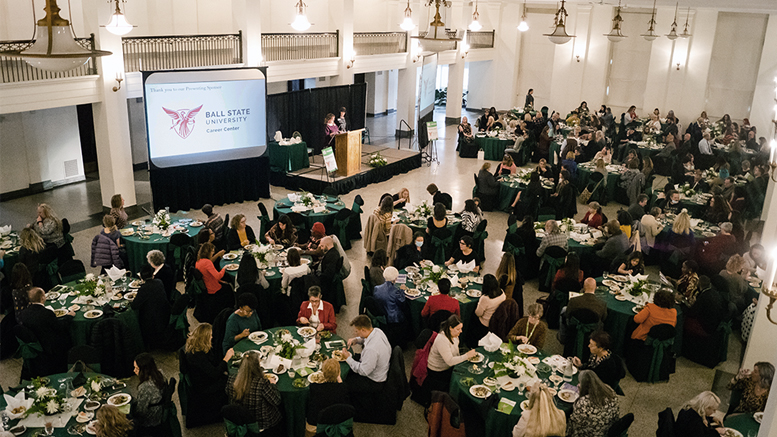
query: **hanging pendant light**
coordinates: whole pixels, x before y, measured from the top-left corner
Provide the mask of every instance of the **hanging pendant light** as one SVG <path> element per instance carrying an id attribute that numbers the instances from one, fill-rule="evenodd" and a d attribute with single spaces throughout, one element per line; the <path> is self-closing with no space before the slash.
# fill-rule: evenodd
<path id="1" fill-rule="evenodd" d="M 611 32 L 607 34 L 605 34 L 611 42 L 620 42 L 627 37 L 621 33 L 621 24 L 623 20 L 620 14 L 621 10 L 621 5 L 620 0 L 618 6 L 616 10 L 616 14 L 612 21 L 613 21 L 613 26 Z"/>
<path id="2" fill-rule="evenodd" d="M 656 10 L 656 1 L 654 0 L 654 4 L 649 23 L 649 27 L 647 33 L 641 35 L 645 40 L 650 41 L 657 39 L 659 35 L 655 33 L 655 25 L 657 24 L 655 20 Z"/>
<path id="3" fill-rule="evenodd" d="M 456 49 L 458 42 L 462 40 L 455 29 L 447 30 L 440 14 L 440 7 L 450 7 L 451 3 L 447 0 L 426 0 L 427 6 L 435 6 L 435 12 L 433 20 L 429 25 L 428 30 L 419 32 L 418 36 L 412 36 L 413 39 L 418 42 L 421 52 L 438 52 Z"/>
<path id="4" fill-rule="evenodd" d="M 299 0 L 295 7 L 297 9 L 297 13 L 294 20 L 291 24 L 292 28 L 298 31 L 304 31 L 310 28 L 311 24 L 307 18 L 305 14 L 305 10 L 306 6 L 302 0 Z"/>
<path id="5" fill-rule="evenodd" d="M 668 39 L 672 40 L 676 40 L 679 37 L 677 33 L 677 14 L 679 3 L 676 4 L 676 9 L 673 23 L 672 23 L 670 32 L 666 35 Z"/>
<path id="6" fill-rule="evenodd" d="M 403 30 L 408 31 L 412 30 L 415 26 L 412 20 L 412 11 L 410 7 L 409 0 L 408 0 L 406 9 L 404 11 L 404 19 L 400 26 Z"/>
<path id="7" fill-rule="evenodd" d="M 527 22 L 526 21 L 526 1 L 524 0 L 523 12 L 522 13 L 521 21 L 517 28 L 520 32 L 525 32 L 529 30 L 529 27 Z"/>
<path id="8" fill-rule="evenodd" d="M 565 9 L 565 0 L 561 0 L 561 5 L 555 16 L 554 22 L 555 28 L 553 33 L 543 35 L 548 37 L 551 42 L 555 44 L 564 44 L 570 41 L 576 35 L 569 35 L 566 33 L 565 26 L 566 18 L 568 14 Z"/>
<path id="9" fill-rule="evenodd" d="M 479 20 L 478 6 L 477 1 L 475 5 L 475 10 L 473 14 L 472 21 L 468 27 L 470 31 L 478 31 L 482 29 L 482 25 L 479 23 L 478 18 Z"/>
<path id="10" fill-rule="evenodd" d="M 683 33 L 679 35 L 682 38 L 686 39 L 690 37 L 691 35 L 688 30 L 689 23 L 690 7 L 689 7 L 687 12 L 685 25 L 684 28 Z"/>
<path id="11" fill-rule="evenodd" d="M 69 21 L 60 17 L 59 13 L 60 9 L 57 5 L 55 0 L 46 0 L 45 10 L 47 15 L 37 22 L 35 35 L 32 46 L 22 51 L 12 51 L 0 52 L 4 56 L 20 57 L 30 66 L 44 70 L 62 72 L 76 68 L 86 63 L 92 57 L 111 55 L 112 53 L 108 51 L 85 49 L 75 41 Z"/>
<path id="12" fill-rule="evenodd" d="M 120 0 L 114 0 L 115 4 L 115 9 L 111 17 L 109 24 L 100 26 L 103 27 L 111 33 L 115 35 L 121 36 L 126 34 L 130 32 L 135 26 L 128 23 L 125 17 L 120 8 Z"/>

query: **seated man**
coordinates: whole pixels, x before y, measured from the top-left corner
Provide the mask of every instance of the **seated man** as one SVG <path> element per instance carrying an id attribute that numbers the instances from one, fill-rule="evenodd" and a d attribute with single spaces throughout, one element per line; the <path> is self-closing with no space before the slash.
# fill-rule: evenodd
<path id="1" fill-rule="evenodd" d="M 727 259 L 736 252 L 737 248 L 736 238 L 732 235 L 733 227 L 732 223 L 725 222 L 720 225 L 720 231 L 717 235 L 706 240 L 701 243 L 701 248 L 697 249 L 698 257 L 697 261 L 704 272 L 712 274 L 724 268 Z"/>
<path id="2" fill-rule="evenodd" d="M 30 305 L 22 311 L 20 323 L 36 336 L 43 350 L 42 357 L 46 359 L 41 361 L 45 363 L 43 375 L 65 371 L 67 362 L 67 352 L 70 346 L 70 337 L 68 327 L 75 315 L 73 310 L 59 320 L 53 312 L 45 307 L 46 298 L 44 290 L 35 286 L 28 291 Z"/>
<path id="3" fill-rule="evenodd" d="M 363 349 L 358 361 L 344 348 L 342 354 L 351 369 L 345 381 L 350 393 L 377 392 L 381 391 L 383 384 L 387 379 L 391 354 L 391 346 L 382 330 L 373 327 L 369 317 L 365 315 L 360 315 L 353 319 L 350 325 L 354 327 L 357 337 L 348 339 L 347 346 L 350 350 L 354 344 L 361 344 Z"/>
<path id="4" fill-rule="evenodd" d="M 141 268 L 140 277 L 144 282 L 138 290 L 136 297 L 131 303 L 131 307 L 137 314 L 143 340 L 149 350 L 163 346 L 165 339 L 163 334 L 169 322 L 171 309 L 163 282 L 159 279 L 154 279 L 155 270 L 152 265 L 146 265 Z"/>
<path id="5" fill-rule="evenodd" d="M 696 192 L 702 193 L 703 192 L 708 192 L 710 188 L 704 177 L 704 173 L 702 169 L 698 168 L 694 170 L 694 174 L 693 179 L 689 182 L 690 188 Z"/>
<path id="6" fill-rule="evenodd" d="M 427 185 L 427 192 L 433 196 L 432 204 L 442 203 L 448 210 L 452 209 L 452 198 L 449 194 L 439 191 L 438 187 L 434 183 Z"/>
<path id="7" fill-rule="evenodd" d="M 560 327 L 558 337 L 559 341 L 563 344 L 568 340 L 567 335 L 567 328 L 570 315 L 576 311 L 582 309 L 587 309 L 597 314 L 600 322 L 604 321 L 607 315 L 607 303 L 595 295 L 596 285 L 596 280 L 590 277 L 585 279 L 583 284 L 582 295 L 571 299 L 565 308 L 561 310 Z"/>
<path id="8" fill-rule="evenodd" d="M 628 212 L 631 216 L 634 221 L 640 221 L 645 214 L 646 213 L 645 208 L 647 204 L 649 199 L 647 195 L 642 193 L 637 196 L 637 201 L 629 207 Z"/>
<path id="9" fill-rule="evenodd" d="M 231 348 L 238 342 L 253 332 L 261 330 L 261 323 L 258 316 L 255 311 L 258 305 L 258 301 L 255 295 L 251 293 L 244 293 L 237 296 L 237 309 L 228 318 L 222 344 L 222 348 L 224 353 Z"/>

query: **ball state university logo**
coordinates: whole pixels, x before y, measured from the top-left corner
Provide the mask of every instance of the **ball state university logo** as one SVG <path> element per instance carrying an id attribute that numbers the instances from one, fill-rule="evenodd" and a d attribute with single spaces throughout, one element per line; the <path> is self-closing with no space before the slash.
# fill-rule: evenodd
<path id="1" fill-rule="evenodd" d="M 173 124 L 170 129 L 174 129 L 177 134 L 183 139 L 185 139 L 190 135 L 194 128 L 195 124 L 195 117 L 201 109 L 203 105 L 200 106 L 191 110 L 186 109 L 172 110 L 162 107 L 162 108 L 172 119 Z"/>

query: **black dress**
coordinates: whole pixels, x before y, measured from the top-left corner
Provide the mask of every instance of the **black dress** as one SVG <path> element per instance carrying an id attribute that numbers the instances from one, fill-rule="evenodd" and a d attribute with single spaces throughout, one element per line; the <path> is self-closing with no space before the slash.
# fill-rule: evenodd
<path id="1" fill-rule="evenodd" d="M 166 295 L 171 303 L 173 300 L 173 292 L 175 289 L 176 284 L 175 275 L 172 269 L 168 264 L 164 264 L 159 271 L 154 274 L 154 279 L 160 280 L 163 284 L 165 291 Z"/>
<path id="2" fill-rule="evenodd" d="M 337 404 L 349 404 L 348 387 L 343 383 L 328 382 L 320 384 L 311 384 L 310 387 L 306 416 L 307 423 L 311 425 L 316 425 L 318 416 L 320 411 L 330 406 Z"/>
<path id="3" fill-rule="evenodd" d="M 221 421 L 220 408 L 228 402 L 225 390 L 227 379 L 227 363 L 216 354 L 214 349 L 207 353 L 203 352 L 187 353 L 185 356 L 192 392 L 189 397 L 187 416 L 187 426 L 198 426 Z"/>
<path id="4" fill-rule="evenodd" d="M 398 249 L 393 265 L 399 270 L 401 270 L 415 263 L 419 263 L 424 259 L 423 254 L 423 248 L 419 251 L 413 242 Z"/>

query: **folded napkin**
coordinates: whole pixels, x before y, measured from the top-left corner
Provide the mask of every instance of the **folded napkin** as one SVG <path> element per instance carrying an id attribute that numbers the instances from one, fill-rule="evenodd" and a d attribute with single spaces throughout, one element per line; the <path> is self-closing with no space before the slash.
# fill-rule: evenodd
<path id="1" fill-rule="evenodd" d="M 316 344 L 315 342 L 315 338 L 311 338 L 303 344 L 304 348 L 297 350 L 297 354 L 302 358 L 306 358 L 310 356 L 315 352 L 315 348 Z"/>
<path id="2" fill-rule="evenodd" d="M 632 275 L 634 276 L 629 276 L 630 281 L 633 283 L 637 282 L 638 281 L 642 281 L 647 280 L 649 276 L 647 275 Z"/>
<path id="3" fill-rule="evenodd" d="M 274 134 L 274 139 L 275 141 L 280 143 L 283 139 L 281 131 L 276 131 L 275 136 Z"/>
<path id="4" fill-rule="evenodd" d="M 292 212 L 304 212 L 308 210 L 308 208 L 304 205 L 293 205 L 291 208 Z"/>
<path id="5" fill-rule="evenodd" d="M 289 144 L 298 144 L 302 142 L 301 138 L 297 137 L 292 137 L 294 138 L 289 139 Z"/>
<path id="6" fill-rule="evenodd" d="M 0 235 L 4 235 L 3 236 L 10 234 L 12 228 L 11 225 L 6 225 L 8 226 L 4 226 L 0 227 Z"/>
<path id="7" fill-rule="evenodd" d="M 495 333 L 489 332 L 488 334 L 479 340 L 478 345 L 483 347 L 488 352 L 494 352 L 499 349 L 503 341 Z"/>
<path id="8" fill-rule="evenodd" d="M 286 359 L 274 354 L 269 355 L 262 365 L 266 369 L 276 369 L 280 364 L 284 365 L 285 369 L 291 368 L 292 364 L 292 360 Z"/>
<path id="9" fill-rule="evenodd" d="M 591 232 L 592 237 L 596 239 L 596 238 L 600 238 L 604 235 L 603 234 L 602 232 L 598 230 L 592 229 Z"/>
<path id="10" fill-rule="evenodd" d="M 11 420 L 17 419 L 23 417 L 25 413 L 31 406 L 33 402 L 33 399 L 25 399 L 25 393 L 23 389 L 15 396 L 11 396 L 7 394 L 3 395 L 7 406 L 6 411 Z M 24 411 L 17 414 L 13 414 L 12 411 L 19 407 L 24 407 Z"/>
<path id="11" fill-rule="evenodd" d="M 299 194 L 295 193 L 289 193 L 287 197 L 292 203 L 296 203 L 300 201 L 301 201 L 301 197 Z"/>
<path id="12" fill-rule="evenodd" d="M 315 214 L 316 213 L 321 213 L 325 211 L 326 211 L 326 206 L 314 206 L 313 210 Z"/>
<path id="13" fill-rule="evenodd" d="M 692 218 L 691 217 L 690 222 L 691 226 L 693 227 L 697 227 L 702 221 L 703 220 Z"/>
<path id="14" fill-rule="evenodd" d="M 119 269 L 114 266 L 113 265 L 110 269 L 106 270 L 106 273 L 111 280 L 111 281 L 115 281 L 123 277 L 126 273 L 126 269 Z"/>
<path id="15" fill-rule="evenodd" d="M 465 264 L 463 261 L 459 261 L 456 265 L 456 266 L 461 273 L 468 273 L 472 271 L 473 271 L 476 266 L 476 264 L 475 260 L 473 260 Z"/>
<path id="16" fill-rule="evenodd" d="M 584 233 L 570 232 L 570 233 L 569 237 L 576 241 L 581 242 L 585 241 L 589 238 L 589 234 L 588 233 L 582 234 Z"/>

